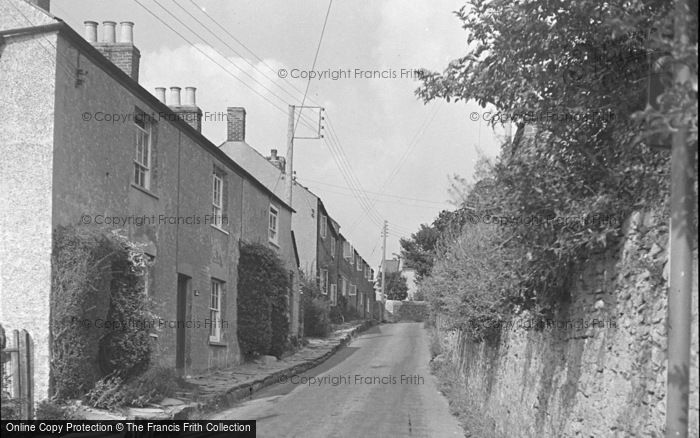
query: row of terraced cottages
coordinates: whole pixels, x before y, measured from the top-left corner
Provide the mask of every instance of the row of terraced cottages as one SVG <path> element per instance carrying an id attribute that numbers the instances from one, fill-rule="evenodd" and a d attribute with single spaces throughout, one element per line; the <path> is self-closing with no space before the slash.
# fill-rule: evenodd
<path id="1" fill-rule="evenodd" d="M 163 88 L 155 96 L 138 84 L 140 53 L 133 43 L 133 23 L 104 22 L 102 41 L 97 41 L 97 22 L 86 22 L 85 38 L 48 12 L 48 0 L 3 0 L 0 4 L 0 226 L 0 321 L 7 330 L 27 329 L 33 341 L 34 400 L 41 400 L 50 395 L 50 331 L 53 230 L 62 225 L 86 224 L 124 229 L 130 240 L 141 243 L 152 262 L 147 278 L 147 289 L 165 319 L 195 321 L 210 318 L 213 312 L 228 324 L 185 329 L 181 323 L 158 332 L 157 362 L 186 373 L 234 365 L 241 361 L 236 329 L 237 271 L 240 241 L 264 243 L 277 253 L 294 279 L 290 297 L 290 337 L 303 335 L 300 320 L 299 269 L 311 269 L 333 304 L 341 293 L 363 318 L 376 312 L 371 269 L 342 237 L 338 224 L 329 217 L 320 199 L 299 185 L 294 190 L 315 198 L 310 209 L 300 194 L 292 207 L 258 174 L 254 165 L 239 159 L 233 150 L 245 146 L 245 109 L 228 108 L 228 141 L 219 148 L 201 134 L 201 111 L 196 105 L 194 88 L 187 88 L 181 101 L 180 88 L 172 87 L 167 105 Z M 109 120 L 112 114 L 133 115 L 127 122 Z M 274 170 L 274 163 L 264 160 Z"/>

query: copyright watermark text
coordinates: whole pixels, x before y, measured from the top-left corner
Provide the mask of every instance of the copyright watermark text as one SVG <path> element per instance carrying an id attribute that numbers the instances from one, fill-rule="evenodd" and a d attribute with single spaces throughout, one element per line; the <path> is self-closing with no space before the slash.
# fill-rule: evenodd
<path id="1" fill-rule="evenodd" d="M 290 69 L 282 68 L 278 70 L 278 77 L 284 79 L 284 78 L 314 80 L 330 80 L 335 81 L 347 79 L 418 79 L 423 70 L 419 69 L 409 69 L 405 68 L 395 69 L 391 68 L 385 69 L 368 69 L 356 68 L 313 70 L 309 70 L 294 68 Z"/>
<path id="2" fill-rule="evenodd" d="M 328 386 L 363 385 L 421 385 L 425 384 L 425 378 L 417 374 L 410 374 L 374 376 L 357 374 L 314 376 L 295 375 L 288 376 L 279 376 L 278 383 L 283 384 L 287 384 L 309 386 Z"/>

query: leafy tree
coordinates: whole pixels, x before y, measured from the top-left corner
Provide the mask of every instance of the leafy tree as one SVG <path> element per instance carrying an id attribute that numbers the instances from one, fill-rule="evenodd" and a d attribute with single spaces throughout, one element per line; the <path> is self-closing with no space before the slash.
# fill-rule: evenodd
<path id="1" fill-rule="evenodd" d="M 386 285 L 385 292 L 388 300 L 403 300 L 407 298 L 408 294 L 408 286 L 405 278 L 401 274 L 400 272 L 389 272 L 385 274 L 386 280 Z"/>
<path id="2" fill-rule="evenodd" d="M 419 231 L 413 233 L 409 239 L 400 238 L 401 251 L 401 255 L 405 262 L 407 267 L 415 269 L 417 278 L 421 278 L 429 274 L 433 264 L 433 259 L 435 246 L 439 237 L 439 233 L 435 227 L 422 224 Z"/>
<path id="3" fill-rule="evenodd" d="M 484 0 L 470 0 L 456 14 L 467 33 L 468 52 L 440 73 L 423 72 L 417 95 L 425 101 L 440 99 L 459 101 L 472 100 L 505 116 L 518 127 L 514 140 L 505 142 L 490 179 L 482 178 L 468 194 L 475 198 L 453 213 L 442 213 L 435 223 L 442 234 L 473 222 L 472 213 L 483 214 L 484 200 L 492 201 L 489 210 L 507 217 L 537 217 L 548 221 L 547 228 L 513 222 L 508 241 L 527 249 L 527 263 L 520 268 L 524 303 L 536 290 L 540 299 L 564 294 L 571 268 L 593 250 L 610 245 L 619 235 L 624 216 L 637 208 L 662 204 L 668 191 L 668 152 L 656 146 L 670 132 L 671 120 L 681 117 L 692 127 L 688 141 L 697 143 L 697 82 L 685 87 L 671 84 L 668 78 L 671 69 L 680 63 L 688 65 L 697 76 L 697 44 L 675 48 L 672 39 L 672 3 L 657 0 L 567 1 L 536 0 L 527 2 L 500 2 Z M 646 106 L 649 86 L 660 82 L 663 91 L 656 106 Z M 577 216 L 583 220 L 573 226 L 552 219 Z M 694 5 L 692 29 L 697 33 L 697 4 Z M 589 218 L 613 216 L 615 220 L 596 221 Z"/>

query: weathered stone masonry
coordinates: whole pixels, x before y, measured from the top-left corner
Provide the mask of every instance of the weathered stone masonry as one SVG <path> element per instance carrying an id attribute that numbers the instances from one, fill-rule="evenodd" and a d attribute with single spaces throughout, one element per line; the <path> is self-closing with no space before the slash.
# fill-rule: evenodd
<path id="1" fill-rule="evenodd" d="M 668 230 L 665 222 L 651 214 L 634 214 L 626 228 L 626 237 L 621 246 L 591 259 L 580 267 L 578 278 L 571 291 L 571 300 L 563 305 L 544 330 L 533 329 L 538 320 L 522 315 L 502 330 L 500 342 L 494 345 L 469 343 L 456 332 L 446 333 L 446 349 L 449 361 L 461 370 L 467 394 L 480 408 L 479 416 L 494 425 L 498 436 L 510 437 L 516 430 L 519 437 L 631 436 L 650 437 L 661 436 L 665 421 L 665 404 L 667 361 L 666 332 L 668 260 Z M 698 436 L 698 278 L 695 270 L 694 285 L 691 361 L 690 436 Z"/>

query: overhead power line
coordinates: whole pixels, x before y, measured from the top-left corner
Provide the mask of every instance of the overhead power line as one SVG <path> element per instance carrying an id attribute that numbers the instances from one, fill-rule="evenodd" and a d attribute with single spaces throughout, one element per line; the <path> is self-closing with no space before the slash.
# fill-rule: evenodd
<path id="1" fill-rule="evenodd" d="M 243 80 L 234 74 L 229 70 L 190 40 L 174 28 L 168 23 L 138 0 L 133 0 L 137 4 L 152 16 L 195 49 L 220 68 L 226 73 L 244 86 L 263 99 L 279 111 L 286 116 L 286 110 L 279 106 L 269 98 L 249 85 Z M 229 59 L 216 52 L 222 57 L 235 66 Z M 193 31 L 199 38 L 206 43 L 206 40 Z M 162 5 L 158 5 L 164 9 Z"/>
<path id="2" fill-rule="evenodd" d="M 332 5 L 333 0 L 329 0 L 328 8 L 327 9 L 319 39 L 314 57 L 310 71 L 314 70 L 317 62 L 326 28 Z M 300 107 L 299 111 L 299 115 L 294 125 L 292 139 L 296 133 L 298 124 L 301 118 L 302 113 L 304 109 L 304 105 L 306 101 L 311 82 L 311 77 L 309 76 Z"/>
<path id="3" fill-rule="evenodd" d="M 254 70 L 259 73 L 282 91 L 293 100 L 297 100 L 297 97 L 291 93 L 285 88 L 278 84 L 272 76 L 272 78 L 266 73 L 260 70 L 255 64 L 250 61 L 242 54 L 220 37 L 218 33 L 214 32 L 186 9 L 175 0 L 172 0 L 174 4 L 209 33 L 245 62 Z M 247 76 L 251 77 L 253 76 L 249 75 Z M 277 97 L 284 100 L 278 96 Z"/>
<path id="4" fill-rule="evenodd" d="M 385 193 L 374 191 L 366 191 L 366 193 L 371 194 L 392 198 L 431 204 L 439 205 L 444 206 L 448 204 L 448 201 L 443 202 L 431 200 L 408 197 L 403 196 L 394 194 Z M 303 178 L 303 180 L 309 182 L 342 189 L 350 190 L 349 187 L 340 185 L 327 183 L 325 182 L 307 178 Z M 370 198 L 373 200 L 382 201 L 381 199 L 374 197 L 376 198 Z"/>
<path id="5" fill-rule="evenodd" d="M 241 46 L 263 65 L 267 67 L 275 76 L 278 72 L 268 64 L 250 48 L 234 35 L 224 26 L 217 20 L 208 13 L 193 0 L 188 0 L 194 6 L 228 36 Z M 303 94 L 303 91 L 299 89 L 287 78 L 282 79 L 301 95 Z M 308 99 L 315 105 L 320 106 L 319 104 L 313 101 L 313 99 Z"/>

